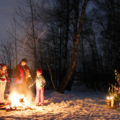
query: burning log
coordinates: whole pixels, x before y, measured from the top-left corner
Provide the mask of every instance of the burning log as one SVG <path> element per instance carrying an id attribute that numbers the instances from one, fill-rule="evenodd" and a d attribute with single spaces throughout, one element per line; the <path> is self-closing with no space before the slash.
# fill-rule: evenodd
<path id="1" fill-rule="evenodd" d="M 24 103 L 24 99 L 22 98 L 21 98 L 18 100 L 22 103 Z"/>
<path id="2" fill-rule="evenodd" d="M 6 107 L 5 110 L 9 112 L 10 111 L 21 111 L 28 110 L 32 110 L 34 109 L 30 107 L 18 106 L 20 107 L 15 106 L 13 107 L 10 105 Z"/>

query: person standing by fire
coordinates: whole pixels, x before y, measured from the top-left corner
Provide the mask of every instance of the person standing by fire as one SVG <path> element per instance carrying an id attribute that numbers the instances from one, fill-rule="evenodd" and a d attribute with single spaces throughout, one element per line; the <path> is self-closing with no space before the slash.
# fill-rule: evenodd
<path id="1" fill-rule="evenodd" d="M 26 95 L 27 93 L 27 89 L 32 78 L 31 75 L 29 67 L 27 65 L 27 59 L 22 59 L 19 65 L 16 66 L 15 74 L 16 82 L 17 91 L 18 93 Z"/>
<path id="2" fill-rule="evenodd" d="M 38 69 L 36 72 L 36 76 L 35 81 L 28 87 L 31 88 L 36 82 L 36 100 L 35 101 L 37 106 L 40 106 L 44 104 L 44 88 L 46 84 L 46 81 L 42 74 L 42 69 Z"/>
<path id="3" fill-rule="evenodd" d="M 4 101 L 4 96 L 7 80 L 9 83 L 7 71 L 7 66 L 3 64 L 0 64 L 0 104 L 4 104 L 5 100 Z"/>

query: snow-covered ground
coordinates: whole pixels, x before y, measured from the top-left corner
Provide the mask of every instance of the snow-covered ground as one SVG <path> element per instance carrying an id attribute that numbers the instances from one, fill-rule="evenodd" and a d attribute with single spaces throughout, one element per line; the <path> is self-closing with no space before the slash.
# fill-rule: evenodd
<path id="1" fill-rule="evenodd" d="M 16 120 L 14 119 L 24 120 L 24 119 L 28 120 L 32 119 L 33 120 L 71 120 L 109 120 L 113 119 L 116 120 L 120 120 L 120 109 L 107 109 L 106 107 L 105 94 L 98 92 L 85 92 L 87 91 L 81 92 L 66 92 L 65 94 L 61 94 L 56 92 L 49 91 L 45 91 L 45 105 L 40 107 L 32 106 L 34 110 L 16 111 L 7 112 L 4 110 L 0 110 L 0 120 Z"/>

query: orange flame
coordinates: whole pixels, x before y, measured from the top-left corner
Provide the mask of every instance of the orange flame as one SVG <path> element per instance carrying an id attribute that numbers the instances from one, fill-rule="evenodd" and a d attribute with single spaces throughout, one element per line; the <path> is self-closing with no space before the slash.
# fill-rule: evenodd
<path id="1" fill-rule="evenodd" d="M 12 92 L 9 98 L 10 102 L 11 102 L 11 106 L 14 107 L 21 107 L 19 106 L 25 107 L 30 105 L 30 103 L 28 99 L 26 98 L 24 98 L 26 97 L 22 94 L 19 95 L 17 92 L 13 92 L 13 94 Z M 24 101 L 25 102 L 20 102 L 20 99 L 23 99 Z"/>

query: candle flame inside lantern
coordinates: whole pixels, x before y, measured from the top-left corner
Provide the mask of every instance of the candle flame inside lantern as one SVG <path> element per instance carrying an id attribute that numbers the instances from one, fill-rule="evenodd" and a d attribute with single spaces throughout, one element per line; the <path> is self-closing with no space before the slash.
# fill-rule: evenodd
<path id="1" fill-rule="evenodd" d="M 112 96 L 107 96 L 106 98 L 107 100 L 111 100 L 115 98 Z"/>

